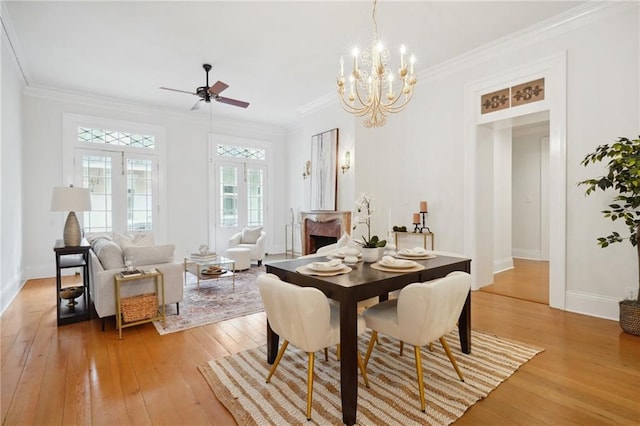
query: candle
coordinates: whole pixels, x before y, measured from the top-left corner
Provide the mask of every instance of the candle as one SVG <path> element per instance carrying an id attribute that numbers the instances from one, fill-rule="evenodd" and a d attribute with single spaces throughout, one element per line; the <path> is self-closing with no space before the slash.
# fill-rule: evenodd
<path id="1" fill-rule="evenodd" d="M 340 58 L 340 78 L 343 78 L 344 74 L 344 61 L 342 55 Z"/>
<path id="2" fill-rule="evenodd" d="M 427 212 L 427 201 L 421 201 L 420 204 L 420 212 Z"/>
<path id="3" fill-rule="evenodd" d="M 418 213 L 413 213 L 413 224 L 419 224 L 420 222 L 420 214 Z"/>
<path id="4" fill-rule="evenodd" d="M 388 96 L 393 96 L 393 92 L 392 88 L 393 84 L 393 75 L 391 74 L 389 74 L 388 79 Z"/>

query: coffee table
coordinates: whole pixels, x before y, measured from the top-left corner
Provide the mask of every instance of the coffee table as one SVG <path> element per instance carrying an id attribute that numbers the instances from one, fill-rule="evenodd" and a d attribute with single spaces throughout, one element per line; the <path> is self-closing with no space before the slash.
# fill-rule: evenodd
<path id="1" fill-rule="evenodd" d="M 233 288 L 235 288 L 235 261 L 232 259 L 217 255 L 215 258 L 205 259 L 201 259 L 188 256 L 184 258 L 184 274 L 185 286 L 186 284 L 186 275 L 188 271 L 197 277 L 197 287 L 199 291 L 201 280 L 219 279 L 220 278 L 231 277 L 232 279 Z M 218 266 L 226 270 L 223 274 L 207 274 L 202 272 L 209 266 Z"/>

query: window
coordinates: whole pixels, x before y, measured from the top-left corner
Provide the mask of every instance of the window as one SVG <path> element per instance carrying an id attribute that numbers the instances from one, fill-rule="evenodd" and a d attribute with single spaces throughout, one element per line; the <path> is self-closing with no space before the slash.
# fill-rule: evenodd
<path id="1" fill-rule="evenodd" d="M 74 184 L 88 188 L 91 194 L 92 210 L 84 213 L 81 222 L 85 232 L 152 232 L 160 238 L 166 233 L 166 229 L 159 229 L 160 220 L 159 189 L 159 159 L 163 153 L 159 148 L 158 137 L 162 138 L 165 132 L 159 127 L 123 121 L 103 119 L 73 114 L 64 114 L 64 149 L 72 152 L 71 161 L 62 166 L 64 170 L 73 170 L 72 174 L 65 171 L 65 175 L 74 175 Z"/>

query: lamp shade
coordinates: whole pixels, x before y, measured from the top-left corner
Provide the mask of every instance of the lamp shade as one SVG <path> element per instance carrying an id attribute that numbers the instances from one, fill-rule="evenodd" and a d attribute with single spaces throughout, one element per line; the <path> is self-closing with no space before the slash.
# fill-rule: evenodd
<path id="1" fill-rule="evenodd" d="M 51 211 L 91 211 L 91 200 L 89 188 L 69 187 L 54 187 L 53 190 L 51 205 Z"/>

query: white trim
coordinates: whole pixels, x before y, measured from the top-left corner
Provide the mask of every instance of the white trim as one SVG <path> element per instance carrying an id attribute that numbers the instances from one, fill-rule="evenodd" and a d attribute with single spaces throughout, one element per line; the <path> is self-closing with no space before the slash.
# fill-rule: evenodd
<path id="1" fill-rule="evenodd" d="M 512 256 L 515 258 L 528 260 L 543 261 L 541 253 L 541 250 L 524 249 L 512 248 Z"/>
<path id="2" fill-rule="evenodd" d="M 509 270 L 514 269 L 513 261 L 513 257 L 508 257 L 506 258 L 494 260 L 493 268 L 494 274 L 495 274 Z"/>
<path id="3" fill-rule="evenodd" d="M 22 288 L 26 282 L 26 280 L 21 280 L 17 274 L 7 283 L 0 288 L 0 314 L 4 313 L 4 312 L 10 305 Z M 38 276 L 47 276 L 46 274 L 50 274 L 50 268 L 46 268 L 48 269 L 45 275 L 35 275 Z"/>
<path id="4" fill-rule="evenodd" d="M 476 204 L 478 199 L 476 177 L 477 169 L 477 130 L 479 125 L 514 118 L 526 114 L 548 110 L 550 123 L 550 173 L 549 180 L 554 183 L 549 192 L 550 216 L 550 240 L 549 301 L 552 308 L 565 309 L 566 274 L 566 80 L 567 52 L 563 51 L 557 54 L 533 63 L 510 70 L 498 76 L 468 84 L 465 88 L 465 115 L 464 119 L 465 133 L 465 209 L 467 213 L 465 220 L 464 244 L 465 250 L 474 260 L 478 259 L 477 236 L 478 229 L 476 224 L 477 212 Z M 545 100 L 520 107 L 510 108 L 496 112 L 482 115 L 480 111 L 480 100 L 482 95 L 497 87 L 509 87 L 514 83 L 540 77 L 545 77 Z M 478 268 L 478 261 L 473 261 L 472 266 L 473 283 L 472 288 L 477 289 L 483 283 L 478 283 L 475 272 Z"/>
<path id="5" fill-rule="evenodd" d="M 0 0 L 0 20 L 10 46 L 8 50 L 12 51 L 12 59 L 17 67 L 24 87 L 28 86 L 30 80 L 30 76 L 28 72 L 27 63 L 23 53 L 19 40 L 15 31 L 9 11 L 5 0 Z"/>
<path id="6" fill-rule="evenodd" d="M 617 321 L 619 320 L 619 306 L 620 298 L 606 297 L 583 292 L 571 291 L 566 291 L 566 310 L 571 312 Z"/>

